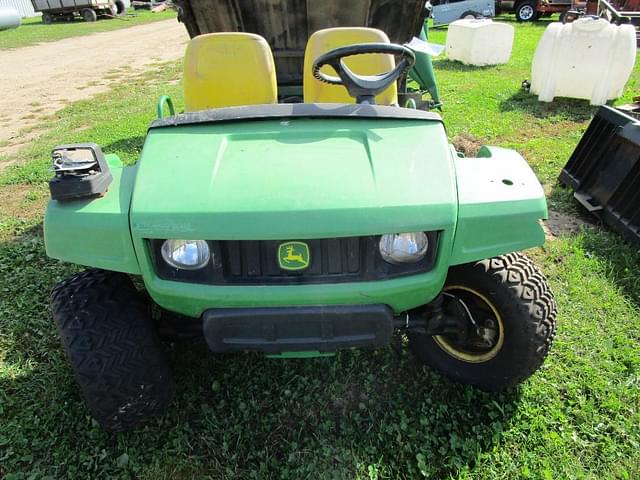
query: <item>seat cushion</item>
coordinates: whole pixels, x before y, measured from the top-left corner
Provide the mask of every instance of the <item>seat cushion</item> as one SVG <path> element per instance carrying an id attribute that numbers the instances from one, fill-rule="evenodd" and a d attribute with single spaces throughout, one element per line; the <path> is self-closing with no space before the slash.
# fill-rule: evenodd
<path id="1" fill-rule="evenodd" d="M 232 106 L 277 103 L 277 90 L 275 66 L 271 49 L 263 37 L 254 34 L 234 32 L 223 32 L 197 36 L 190 41 L 185 55 L 184 74 L 185 111 L 193 111 Z"/>
<path id="2" fill-rule="evenodd" d="M 330 28 L 316 31 L 309 39 L 305 50 L 304 69 L 304 103 L 355 103 L 355 99 L 350 97 L 345 87 L 327 84 L 314 78 L 312 72 L 313 61 L 321 55 L 333 49 L 340 47 L 358 43 L 390 43 L 388 36 L 381 30 L 371 28 L 353 27 L 345 27 L 341 28 Z M 393 55 L 381 54 L 366 54 L 346 58 L 344 62 L 354 73 L 364 75 L 373 75 L 387 72 L 395 68 L 395 61 Z M 376 97 L 376 103 L 383 105 L 397 104 L 397 87 L 395 82 Z M 329 65 L 322 68 L 323 72 L 329 75 L 337 75 Z"/>

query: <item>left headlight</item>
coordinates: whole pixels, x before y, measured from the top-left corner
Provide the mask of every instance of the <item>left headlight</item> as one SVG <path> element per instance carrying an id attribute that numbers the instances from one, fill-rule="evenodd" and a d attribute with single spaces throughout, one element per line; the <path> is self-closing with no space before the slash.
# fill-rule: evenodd
<path id="1" fill-rule="evenodd" d="M 210 250 L 207 242 L 200 240 L 166 240 L 161 247 L 161 253 L 162 257 L 166 263 L 175 268 L 190 270 L 196 270 L 202 268 L 207 265 L 211 257 Z"/>
<path id="2" fill-rule="evenodd" d="M 379 249 L 382 257 L 385 261 L 392 264 L 405 263 L 415 263 L 423 259 L 427 252 L 429 245 L 428 236 L 423 232 L 414 232 L 410 233 L 386 234 L 381 237 L 379 245 Z"/>

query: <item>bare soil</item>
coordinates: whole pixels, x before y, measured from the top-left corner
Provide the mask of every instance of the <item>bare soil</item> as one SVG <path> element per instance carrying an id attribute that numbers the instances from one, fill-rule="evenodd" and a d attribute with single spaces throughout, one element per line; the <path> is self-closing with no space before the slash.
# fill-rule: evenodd
<path id="1" fill-rule="evenodd" d="M 89 98 L 98 93 L 106 91 L 113 82 L 124 82 L 159 63 L 182 59 L 188 39 L 185 26 L 172 19 L 153 23 L 77 37 L 10 50 L 0 50 L 0 90 L 3 94 L 0 104 L 0 154 L 14 153 L 30 136 L 17 136 L 20 130 L 36 125 L 67 104 L 79 100 Z"/>
<path id="2" fill-rule="evenodd" d="M 482 146 L 487 143 L 468 133 L 462 133 L 457 135 L 452 139 L 452 143 L 455 147 L 456 151 L 461 152 L 467 157 L 475 157 Z"/>
<path id="3" fill-rule="evenodd" d="M 568 214 L 552 210 L 549 210 L 549 218 L 543 225 L 547 239 L 551 240 L 564 235 L 574 235 L 579 233 L 585 229 L 593 226 L 593 224 L 575 216 Z"/>

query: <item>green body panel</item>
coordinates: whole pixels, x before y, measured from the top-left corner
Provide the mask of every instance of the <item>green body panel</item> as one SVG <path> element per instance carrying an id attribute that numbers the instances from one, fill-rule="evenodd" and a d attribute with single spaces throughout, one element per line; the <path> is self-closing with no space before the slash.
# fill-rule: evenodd
<path id="1" fill-rule="evenodd" d="M 109 159 L 114 181 L 103 198 L 49 204 L 45 220 L 45 240 L 49 256 L 79 264 L 142 275 L 148 294 L 163 308 L 196 318 L 209 308 L 387 304 L 398 314 L 429 302 L 441 292 L 450 265 L 469 262 L 542 244 L 545 239 L 538 221 L 547 216 L 543 190 L 528 165 L 516 152 L 495 148 L 482 148 L 479 158 L 459 159 L 448 143 L 442 123 L 433 120 L 300 118 L 296 119 L 197 124 L 150 129 L 138 165 L 123 168 L 114 156 Z M 156 276 L 146 240 L 167 238 L 221 240 L 297 240 L 429 230 L 440 231 L 435 267 L 429 272 L 389 280 L 332 284 L 278 285 L 205 285 L 163 280 Z"/>
<path id="2" fill-rule="evenodd" d="M 414 52 L 415 56 L 415 63 L 409 72 L 409 77 L 417 82 L 421 90 L 429 92 L 436 105 L 441 104 L 440 100 L 438 87 L 433 68 L 431 56 L 425 53 L 419 52 Z M 419 38 L 425 41 L 428 41 L 428 28 L 426 24 L 422 28 Z"/>
<path id="3" fill-rule="evenodd" d="M 483 147 L 479 153 L 479 158 L 455 158 L 459 206 L 457 228 L 450 263 L 454 265 L 491 257 L 544 244 L 544 232 L 539 220 L 547 218 L 547 208 L 543 190 L 534 173 L 523 158 L 514 151 L 495 147 Z"/>
<path id="4" fill-rule="evenodd" d="M 129 206 L 136 173 L 136 167 L 124 167 L 116 155 L 107 155 L 106 158 L 114 179 L 103 197 L 61 202 L 50 200 L 46 212 L 44 222 L 44 232 L 46 252 L 50 257 L 77 264 L 139 275 L 140 270 L 132 242 L 129 224 Z"/>
<path id="5" fill-rule="evenodd" d="M 185 238 L 252 240 L 268 239 L 287 240 L 380 234 L 388 232 L 452 229 L 457 215 L 455 179 L 451 155 L 442 123 L 435 121 L 356 119 L 303 119 L 282 121 L 258 121 L 238 123 L 203 124 L 149 130 L 139 165 L 139 178 L 133 196 L 131 211 L 131 225 L 134 238 Z"/>

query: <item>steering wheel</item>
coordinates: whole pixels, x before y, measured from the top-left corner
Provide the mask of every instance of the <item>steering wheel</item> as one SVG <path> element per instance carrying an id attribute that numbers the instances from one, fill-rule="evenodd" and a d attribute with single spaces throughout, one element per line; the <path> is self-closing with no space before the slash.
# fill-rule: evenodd
<path id="1" fill-rule="evenodd" d="M 383 43 L 361 43 L 334 49 L 318 57 L 313 63 L 312 72 L 315 78 L 329 84 L 345 86 L 350 96 L 356 98 L 356 103 L 363 104 L 375 104 L 375 96 L 385 90 L 415 63 L 415 56 L 412 50 L 402 45 Z M 401 60 L 393 69 L 385 73 L 367 76 L 354 74 L 343 62 L 344 58 L 362 54 L 390 54 L 400 56 Z M 326 65 L 330 65 L 337 73 L 338 77 L 328 75 L 319 70 Z"/>

